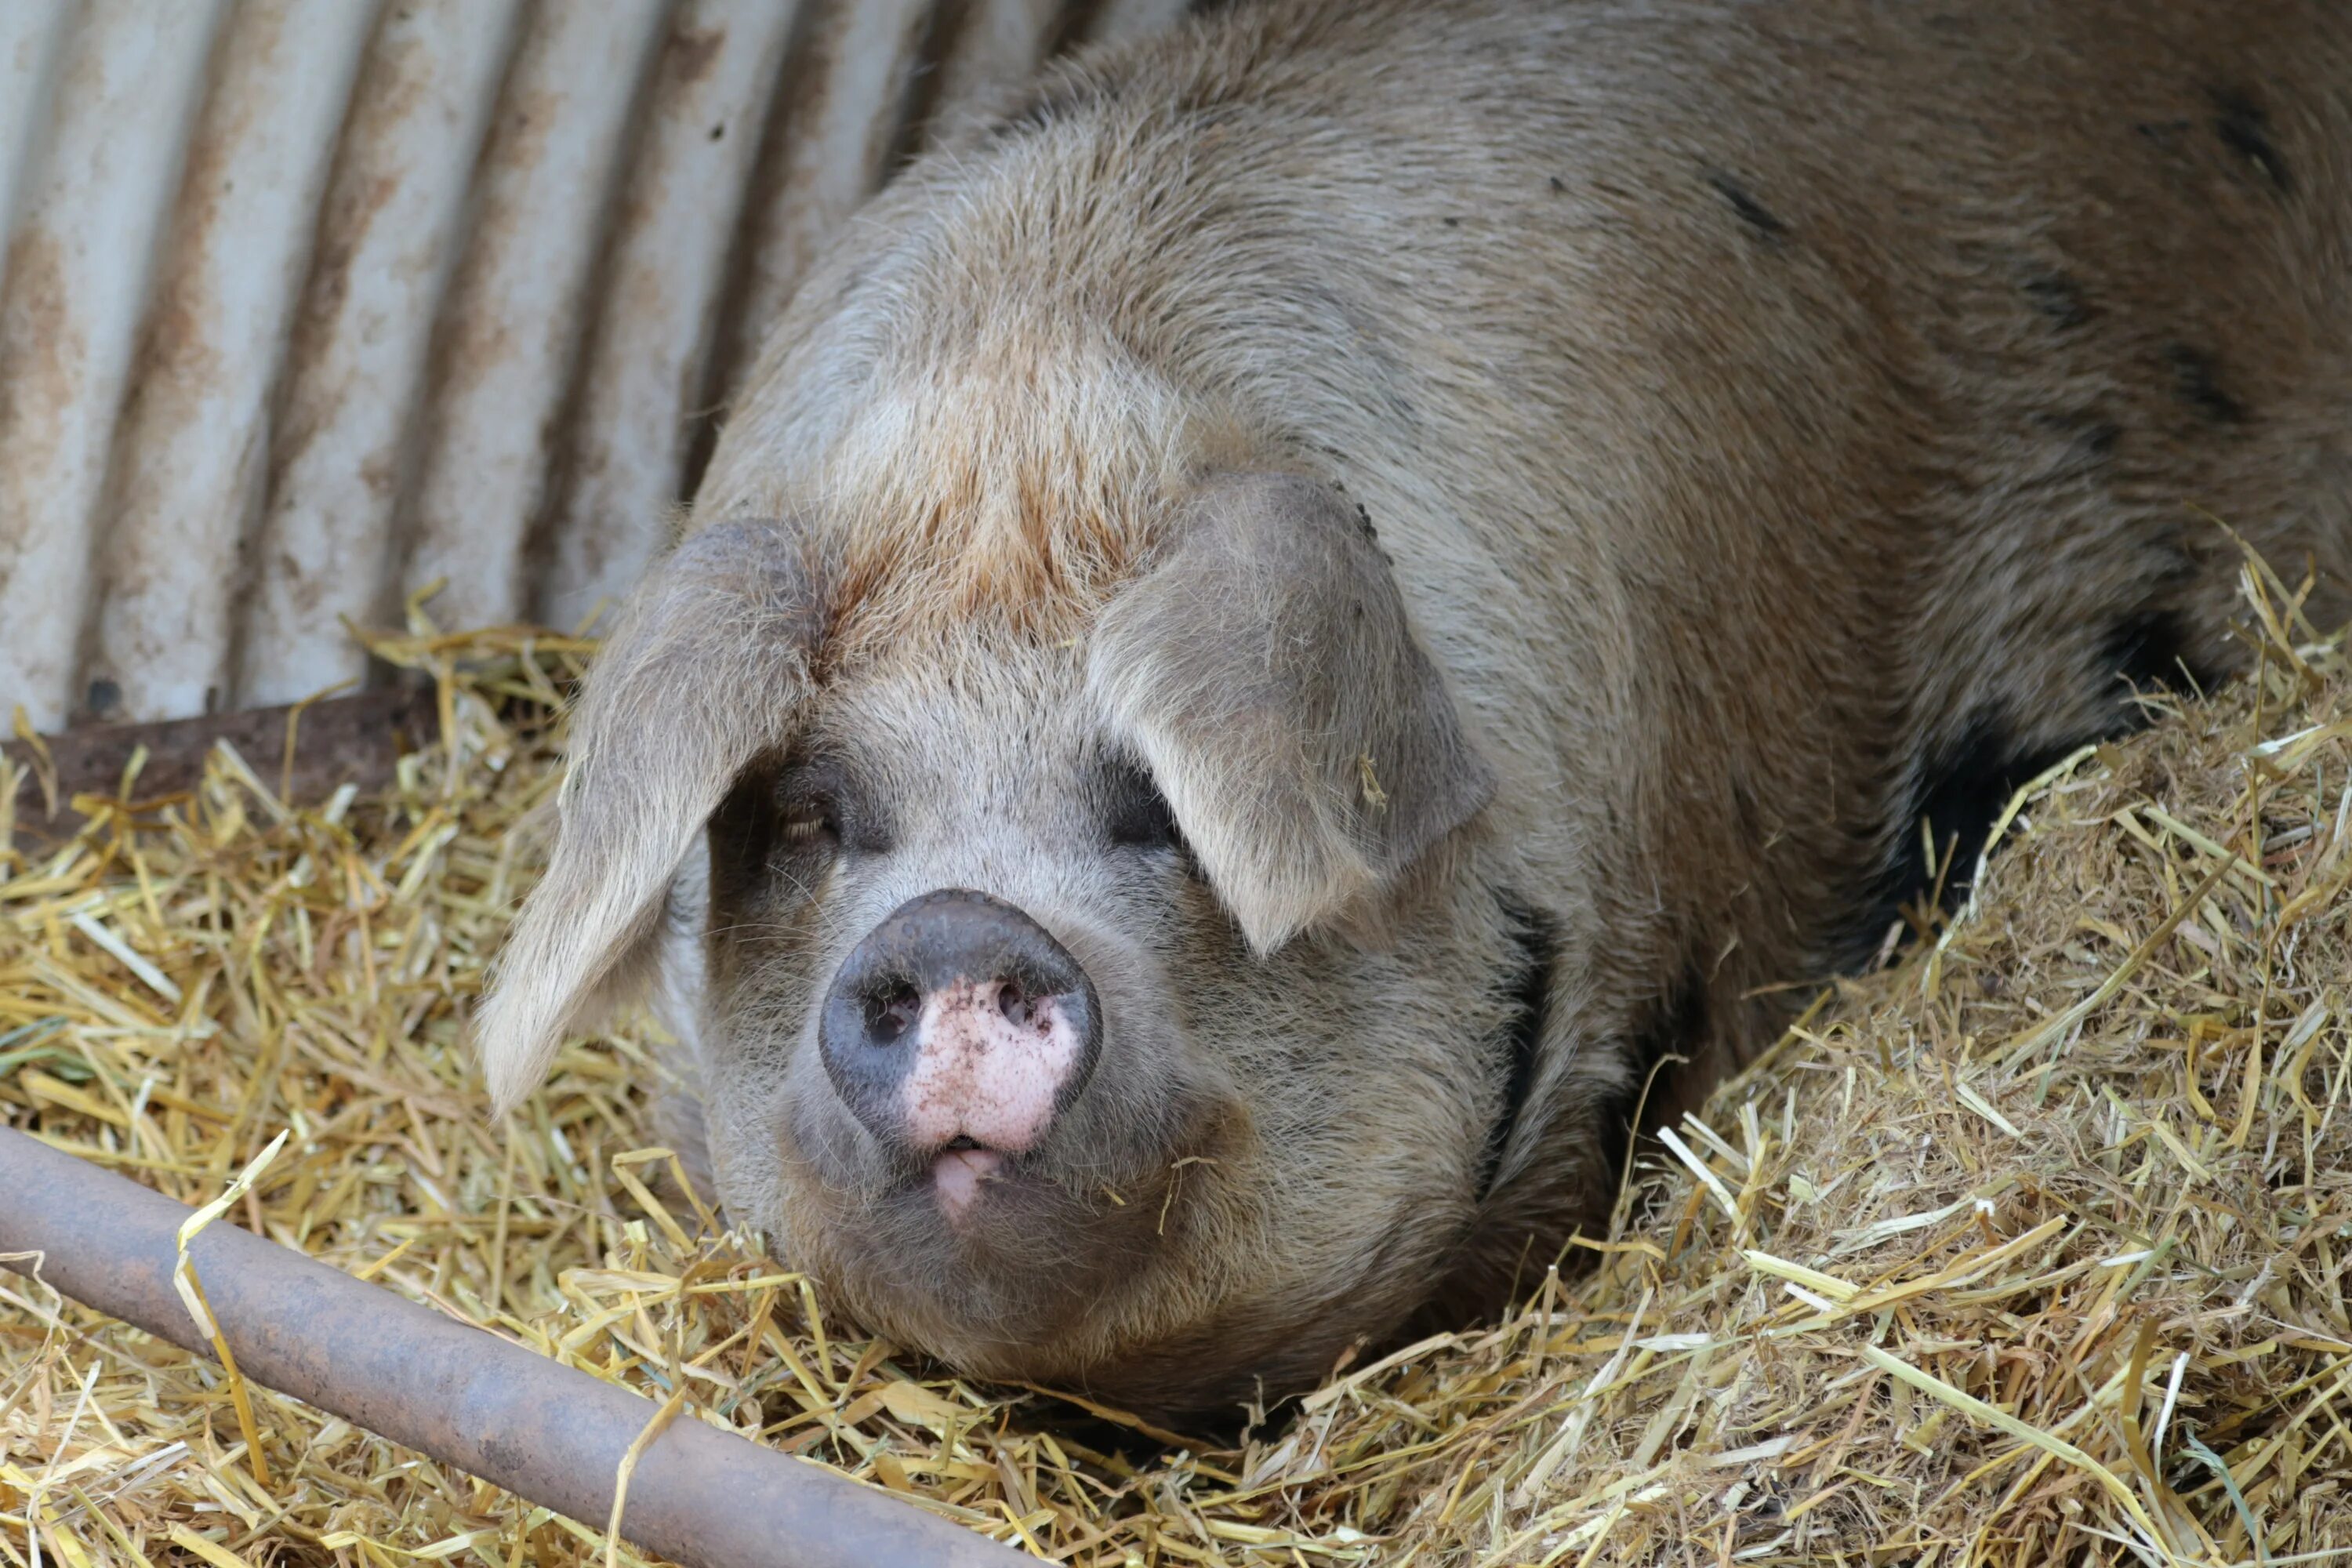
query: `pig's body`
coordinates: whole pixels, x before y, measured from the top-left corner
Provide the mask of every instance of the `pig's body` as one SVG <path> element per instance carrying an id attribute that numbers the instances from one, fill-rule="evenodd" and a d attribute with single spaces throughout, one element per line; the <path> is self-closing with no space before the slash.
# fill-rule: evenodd
<path id="1" fill-rule="evenodd" d="M 701 1087 L 721 1194 L 877 1326 L 982 1372 L 1071 1381 L 1154 1408 L 1192 1409 L 1311 1379 L 1347 1343 L 1493 1294 L 1604 1214 L 1633 1102 L 1662 1056 L 1697 1058 L 1694 1084 L 1762 1038 L 1786 984 L 1867 958 L 1926 876 L 1919 818 L 1968 854 L 2008 790 L 2071 747 L 2133 722 L 2132 689 L 2233 668 L 2234 528 L 2292 579 L 2315 566 L 2315 619 L 2341 618 L 2352 534 L 2352 7 L 2322 0 L 1913 5 L 1581 3 L 1250 6 L 1078 69 L 899 179 L 796 301 L 725 432 L 696 520 L 788 519 L 781 529 L 699 533 L 591 685 L 562 851 L 521 932 L 488 1031 L 501 1094 L 529 1087 L 562 1029 L 655 950 Z M 861 938 L 936 888 L 983 892 L 1046 934 L 1101 1009 L 1084 1057 L 1049 995 L 992 1058 L 931 1042 L 940 995 L 909 981 L 904 1070 L 818 1036 Z M 1166 797 L 1178 834 L 1127 833 L 1134 775 Z M 940 1084 L 1000 1084 L 963 1122 Z M 664 944 L 645 940 L 680 858 Z M 1032 1128 L 1009 1143 L 949 1127 Z"/>

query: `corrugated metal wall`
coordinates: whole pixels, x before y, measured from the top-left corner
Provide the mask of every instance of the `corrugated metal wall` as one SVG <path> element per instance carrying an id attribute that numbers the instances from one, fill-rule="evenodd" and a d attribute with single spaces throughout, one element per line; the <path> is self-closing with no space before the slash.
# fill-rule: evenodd
<path id="1" fill-rule="evenodd" d="M 656 545 L 734 375 L 823 241 L 946 113 L 1074 41 L 1167 26 L 1183 0 L 0 0 L 0 219 L 9 238 L 0 276 L 0 728 L 17 703 L 40 731 L 93 720 L 156 720 L 299 699 L 366 672 L 342 623 L 388 624 L 407 590 L 446 578 L 433 612 L 446 625 L 533 618 L 568 626 L 625 587 Z"/>

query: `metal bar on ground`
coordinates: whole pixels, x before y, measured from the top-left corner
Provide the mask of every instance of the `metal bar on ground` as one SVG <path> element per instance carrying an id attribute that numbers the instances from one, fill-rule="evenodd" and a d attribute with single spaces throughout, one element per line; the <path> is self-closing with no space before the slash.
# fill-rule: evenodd
<path id="1" fill-rule="evenodd" d="M 189 1250 L 210 1307 L 242 1374 L 572 1518 L 600 1526 L 609 1516 L 618 1467 L 657 1408 L 651 1402 L 221 1221 L 199 1233 Z M 693 1568 L 995 1568 L 1035 1560 L 937 1516 L 689 1417 L 676 1421 L 643 1451 L 629 1482 L 622 1535 L 651 1552 Z M 0 1127 L 0 1262 L 39 1278 L 61 1292 L 200 1355 L 213 1353 L 171 1283 L 185 1206 L 21 1132 Z"/>

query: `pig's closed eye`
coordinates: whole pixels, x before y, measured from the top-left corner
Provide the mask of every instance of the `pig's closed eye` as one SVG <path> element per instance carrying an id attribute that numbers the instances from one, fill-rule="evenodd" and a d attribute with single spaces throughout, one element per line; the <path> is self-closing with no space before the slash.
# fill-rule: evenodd
<path id="1" fill-rule="evenodd" d="M 872 795 L 845 765 L 822 757 L 806 763 L 788 774 L 776 798 L 777 829 L 785 850 L 793 853 L 848 851 L 864 854 L 882 854 L 891 847 L 887 818 L 877 807 Z"/>
<path id="2" fill-rule="evenodd" d="M 840 837 L 839 806 L 829 797 L 821 796 L 789 802 L 784 807 L 782 819 L 782 836 L 788 847 L 800 848 L 821 843 L 837 843 Z"/>
<path id="3" fill-rule="evenodd" d="M 1107 771 L 1105 793 L 1107 837 L 1114 847 L 1150 849 L 1183 849 L 1182 837 L 1169 805 L 1147 772 L 1133 763 L 1121 762 Z"/>

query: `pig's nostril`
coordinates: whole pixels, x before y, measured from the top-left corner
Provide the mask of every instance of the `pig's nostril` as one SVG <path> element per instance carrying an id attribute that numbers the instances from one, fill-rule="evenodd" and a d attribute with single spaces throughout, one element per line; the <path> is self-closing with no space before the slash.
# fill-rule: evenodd
<path id="1" fill-rule="evenodd" d="M 1016 984 L 1007 981 L 1001 985 L 996 997 L 996 1004 L 1001 1013 L 1016 1026 L 1028 1027 L 1034 1016 L 1034 1005 Z"/>
<path id="2" fill-rule="evenodd" d="M 915 1025 L 920 1014 L 921 999 L 914 985 L 902 982 L 867 996 L 865 1007 L 867 1043 L 879 1047 L 894 1045 Z"/>

